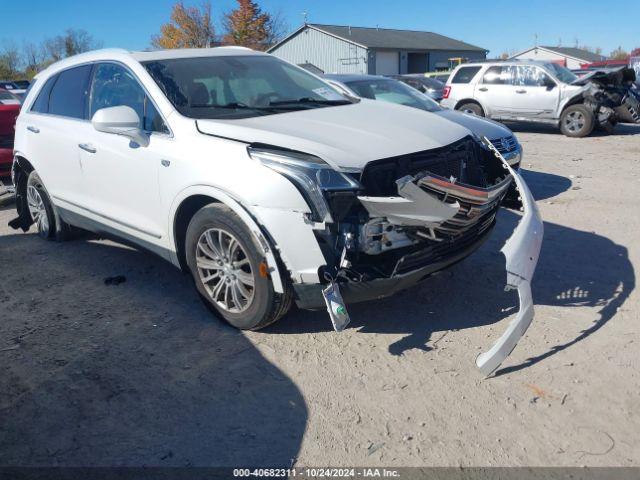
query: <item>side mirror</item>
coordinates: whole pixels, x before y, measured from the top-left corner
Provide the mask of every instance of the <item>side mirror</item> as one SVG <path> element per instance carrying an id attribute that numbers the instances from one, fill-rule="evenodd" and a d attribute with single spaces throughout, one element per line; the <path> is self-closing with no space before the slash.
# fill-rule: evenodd
<path id="1" fill-rule="evenodd" d="M 547 88 L 547 90 L 552 90 L 556 87 L 556 83 L 551 78 L 547 77 L 545 77 L 543 81 L 543 86 Z"/>
<path id="2" fill-rule="evenodd" d="M 97 131 L 124 136 L 141 146 L 146 147 L 149 143 L 148 135 L 140 128 L 141 121 L 137 113 L 131 107 L 125 106 L 118 106 L 100 109 L 93 115 L 92 124 Z"/>

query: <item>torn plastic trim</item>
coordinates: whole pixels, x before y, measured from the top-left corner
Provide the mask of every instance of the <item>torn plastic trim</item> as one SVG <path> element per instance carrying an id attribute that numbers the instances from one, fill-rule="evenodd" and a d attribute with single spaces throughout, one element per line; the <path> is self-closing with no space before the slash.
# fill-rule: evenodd
<path id="1" fill-rule="evenodd" d="M 460 205 L 457 201 L 453 203 L 447 203 L 426 192 L 414 183 L 415 179 L 411 176 L 406 176 L 396 181 L 400 197 L 380 197 L 358 196 L 359 200 L 368 212 L 372 218 L 386 218 L 393 224 L 409 226 L 431 226 L 439 224 L 451 219 L 459 212 Z"/>
<path id="2" fill-rule="evenodd" d="M 508 176 L 503 180 L 492 188 L 486 189 L 476 187 L 472 187 L 462 184 L 454 183 L 439 177 L 431 175 L 427 175 L 418 181 L 419 184 L 456 197 L 475 203 L 489 203 L 501 196 L 511 183 L 511 178 Z"/>
<path id="3" fill-rule="evenodd" d="M 544 229 L 543 222 L 534 199 L 528 187 L 522 178 L 490 143 L 486 137 L 482 139 L 500 160 L 513 177 L 523 205 L 523 216 L 513 233 L 501 250 L 506 259 L 507 281 L 506 290 L 518 289 L 520 307 L 516 316 L 511 322 L 507 329 L 494 345 L 486 352 L 479 355 L 476 360 L 476 365 L 486 377 L 496 370 L 513 350 L 530 325 L 534 317 L 534 309 L 531 288 L 531 284 L 540 253 Z"/>

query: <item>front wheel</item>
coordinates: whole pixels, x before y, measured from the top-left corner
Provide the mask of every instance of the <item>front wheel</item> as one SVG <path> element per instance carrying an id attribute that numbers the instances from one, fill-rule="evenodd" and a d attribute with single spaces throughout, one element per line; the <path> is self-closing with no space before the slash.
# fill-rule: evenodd
<path id="1" fill-rule="evenodd" d="M 188 226 L 185 243 L 187 262 L 198 291 L 202 299 L 232 326 L 245 330 L 258 330 L 276 321 L 287 312 L 291 305 L 292 294 L 288 291 L 281 295 L 274 291 L 267 267 L 252 234 L 237 215 L 227 206 L 220 204 L 211 204 L 204 207 L 195 214 Z"/>
<path id="2" fill-rule="evenodd" d="M 582 104 L 570 105 L 565 109 L 560 118 L 560 131 L 566 136 L 576 138 L 580 138 L 588 136 L 594 130 L 595 119 L 593 113 Z"/>

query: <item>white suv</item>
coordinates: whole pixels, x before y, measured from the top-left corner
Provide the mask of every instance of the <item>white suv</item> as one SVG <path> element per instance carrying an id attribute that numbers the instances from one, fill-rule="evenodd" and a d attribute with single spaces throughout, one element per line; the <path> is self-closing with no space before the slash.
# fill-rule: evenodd
<path id="1" fill-rule="evenodd" d="M 618 121 L 638 121 L 640 118 L 630 118 L 625 102 L 637 106 L 636 98 L 629 90 L 630 82 L 621 73 L 617 79 L 614 75 L 599 74 L 600 78 L 590 76 L 580 79 L 566 68 L 556 64 L 533 61 L 505 61 L 501 62 L 471 63 L 460 65 L 453 71 L 446 84 L 441 106 L 506 122 L 510 121 L 546 123 L 559 127 L 562 133 L 571 137 L 583 137 L 589 135 L 596 126 L 611 132 Z"/>
<path id="2" fill-rule="evenodd" d="M 419 109 L 345 97 L 318 77 L 269 55 L 240 48 L 225 48 L 132 53 L 120 50 L 106 50 L 84 54 L 56 63 L 38 76 L 17 121 L 13 173 L 19 216 L 10 225 L 27 230 L 35 222 L 41 237 L 62 239 L 75 227 L 118 238 L 155 252 L 191 274 L 201 298 L 228 322 L 241 329 L 260 329 L 284 315 L 294 299 L 301 308 L 322 308 L 326 303 L 337 330 L 345 326 L 346 303 L 386 296 L 411 285 L 471 254 L 491 232 L 499 206 L 514 178 L 520 191 L 526 214 L 507 247 L 508 283 L 521 291 L 523 309 L 516 326 L 478 364 L 490 371 L 509 353 L 533 316 L 529 285 L 538 257 L 543 227 L 528 188 L 492 145 L 485 145 L 466 128 Z"/>

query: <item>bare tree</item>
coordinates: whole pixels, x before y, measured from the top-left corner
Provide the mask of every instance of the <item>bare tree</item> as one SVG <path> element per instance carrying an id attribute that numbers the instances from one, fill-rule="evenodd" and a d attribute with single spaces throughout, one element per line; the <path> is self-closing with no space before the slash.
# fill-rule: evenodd
<path id="1" fill-rule="evenodd" d="M 610 58 L 614 60 L 624 60 L 628 58 L 629 57 L 629 53 L 624 50 L 620 45 L 619 47 L 612 51 L 610 55 Z"/>
<path id="2" fill-rule="evenodd" d="M 266 25 L 267 33 L 266 43 L 269 47 L 274 45 L 286 37 L 290 30 L 290 26 L 287 21 L 281 9 L 280 9 L 270 14 L 270 18 Z"/>
<path id="3" fill-rule="evenodd" d="M 21 59 L 20 52 L 15 43 L 5 41 L 0 48 L 0 77 L 6 77 L 10 79 L 16 78 L 19 74 Z"/>

